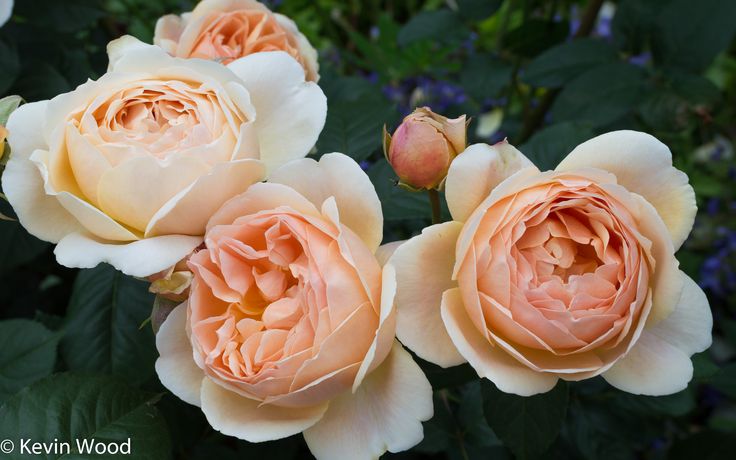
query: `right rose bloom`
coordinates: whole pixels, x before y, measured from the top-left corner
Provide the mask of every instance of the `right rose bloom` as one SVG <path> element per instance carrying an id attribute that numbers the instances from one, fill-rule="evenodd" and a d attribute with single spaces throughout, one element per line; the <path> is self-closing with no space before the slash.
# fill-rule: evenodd
<path id="1" fill-rule="evenodd" d="M 673 167 L 669 148 L 648 134 L 620 130 L 596 137 L 575 148 L 554 171 L 541 172 L 510 144 L 473 145 L 455 159 L 449 171 L 446 184 L 447 200 L 454 221 L 431 226 L 398 248 L 389 261 L 397 270 L 397 336 L 420 357 L 446 367 L 466 361 L 503 391 L 527 396 L 550 390 L 559 380 L 581 380 L 600 375 L 618 389 L 638 394 L 665 395 L 684 389 L 694 373 L 690 356 L 711 346 L 712 315 L 705 294 L 693 280 L 679 270 L 675 253 L 690 232 L 696 212 L 695 194 L 685 174 Z"/>

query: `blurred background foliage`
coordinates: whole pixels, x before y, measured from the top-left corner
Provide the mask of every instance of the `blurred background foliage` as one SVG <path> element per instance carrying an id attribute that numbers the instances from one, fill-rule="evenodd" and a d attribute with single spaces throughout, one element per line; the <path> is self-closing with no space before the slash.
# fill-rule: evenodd
<path id="1" fill-rule="evenodd" d="M 715 0 L 305 0 L 271 0 L 267 5 L 293 18 L 321 53 L 321 86 L 329 98 L 328 118 L 314 154 L 341 151 L 355 158 L 369 174 L 384 204 L 386 241 L 408 238 L 429 223 L 428 198 L 394 186 L 395 177 L 380 153 L 382 125 L 391 129 L 416 106 L 428 105 L 447 116 L 470 115 L 470 141 L 493 143 L 507 138 L 542 168 L 551 168 L 579 142 L 611 129 L 634 129 L 649 132 L 669 145 L 677 166 L 687 172 L 697 192 L 699 211 L 694 231 L 678 255 L 682 268 L 708 292 L 715 325 L 713 348 L 694 357 L 695 375 L 688 389 L 668 397 L 641 397 L 615 391 L 601 379 L 557 386 L 551 393 L 526 399 L 500 393 L 487 381 L 480 383 L 467 365 L 445 370 L 422 363 L 435 388 L 435 417 L 425 424 L 425 441 L 410 451 L 385 458 L 458 460 L 520 458 L 601 459 L 731 459 L 736 445 L 736 169 L 733 144 L 736 139 L 736 2 Z M 255 445 L 222 436 L 210 429 L 200 412 L 164 392 L 152 369 L 156 354 L 152 330 L 145 324 L 153 299 L 142 282 L 125 277 L 106 266 L 80 272 L 56 265 L 50 246 L 28 235 L 15 221 L 0 221 L 0 403 L 0 435 L 21 434 L 44 440 L 92 436 L 104 439 L 133 438 L 133 459 L 221 459 L 268 458 L 272 460 L 310 458 L 302 437 Z M 28 101 L 50 98 L 106 71 L 106 42 L 127 32 L 149 42 L 158 16 L 190 10 L 195 2 L 182 0 L 17 0 L 12 20 L 0 29 L 0 94 L 18 94 Z M 58 424 L 52 413 L 71 413 L 69 424 Z M 13 215 L 3 201 L 0 212 Z"/>

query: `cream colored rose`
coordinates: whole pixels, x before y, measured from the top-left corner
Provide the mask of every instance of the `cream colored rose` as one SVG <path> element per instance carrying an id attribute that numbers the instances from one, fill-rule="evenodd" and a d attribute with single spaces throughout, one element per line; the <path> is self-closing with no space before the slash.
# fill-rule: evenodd
<path id="1" fill-rule="evenodd" d="M 186 58 L 200 58 L 213 60 L 227 64 L 238 58 L 256 53 L 274 51 L 284 51 L 297 60 L 304 69 L 308 80 L 315 81 L 319 80 L 318 70 L 317 53 L 292 20 L 283 15 L 271 12 L 266 6 L 256 0 L 203 0 L 190 12 L 180 15 L 169 15 L 161 17 L 156 24 L 154 43 L 174 56 Z"/>
<path id="2" fill-rule="evenodd" d="M 256 184 L 224 205 L 208 223 L 204 247 L 188 260 L 194 276 L 188 301 L 174 310 L 156 335 L 160 357 L 155 366 L 162 383 L 184 401 L 200 406 L 211 425 L 223 433 L 253 442 L 283 438 L 303 431 L 310 449 L 318 459 L 375 459 L 387 450 L 394 452 L 410 448 L 423 438 L 421 422 L 432 417 L 432 389 L 420 368 L 395 339 L 395 275 L 391 267 L 382 270 L 379 259 L 383 222 L 380 203 L 370 180 L 354 161 L 341 154 L 329 154 L 318 162 L 308 159 L 293 162 L 274 172 L 269 183 Z"/>
<path id="3" fill-rule="evenodd" d="M 2 178 L 3 189 L 23 226 L 34 236 L 58 244 L 55 253 L 60 264 L 72 267 L 91 267 L 105 261 L 131 276 L 147 276 L 169 268 L 201 243 L 207 220 L 226 200 L 244 191 L 249 185 L 262 180 L 267 171 L 290 160 L 305 156 L 314 144 L 326 118 L 326 98 L 315 83 L 305 83 L 302 69 L 285 53 L 264 53 L 240 59 L 226 67 L 207 61 L 172 58 L 157 47 L 143 44 L 129 36 L 109 44 L 110 70 L 98 80 L 85 83 L 72 92 L 44 101 L 23 105 L 11 115 L 7 126 L 12 154 Z"/>
<path id="4" fill-rule="evenodd" d="M 617 388 L 637 394 L 662 395 L 684 390 L 692 376 L 691 354 L 705 350 L 711 343 L 712 318 L 706 297 L 697 284 L 679 270 L 674 254 L 691 230 L 696 210 L 694 193 L 686 175 L 674 168 L 668 148 L 648 134 L 623 130 L 602 135 L 580 145 L 562 161 L 555 171 L 541 172 L 510 144 L 472 146 L 454 160 L 446 181 L 447 199 L 454 221 L 432 226 L 397 249 L 389 263 L 397 270 L 398 338 L 421 357 L 446 367 L 468 361 L 482 377 L 490 379 L 503 391 L 525 395 L 549 391 L 559 379 L 580 380 L 600 375 Z"/>

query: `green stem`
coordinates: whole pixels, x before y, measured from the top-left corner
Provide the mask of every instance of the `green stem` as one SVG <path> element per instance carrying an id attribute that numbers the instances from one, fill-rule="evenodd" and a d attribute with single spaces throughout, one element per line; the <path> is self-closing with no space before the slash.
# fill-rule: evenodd
<path id="1" fill-rule="evenodd" d="M 427 191 L 429 196 L 432 212 L 432 224 L 437 224 L 442 222 L 440 201 L 439 192 L 435 189 L 430 189 Z"/>

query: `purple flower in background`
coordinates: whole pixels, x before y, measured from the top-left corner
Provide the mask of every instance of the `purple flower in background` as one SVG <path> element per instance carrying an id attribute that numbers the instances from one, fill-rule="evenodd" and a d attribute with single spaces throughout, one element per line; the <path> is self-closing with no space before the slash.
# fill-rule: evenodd
<path id="1" fill-rule="evenodd" d="M 468 100 L 463 88 L 458 85 L 424 76 L 405 79 L 397 84 L 385 85 L 382 89 L 385 96 L 390 100 L 397 104 L 402 116 L 407 116 L 415 107 L 428 106 L 439 112 L 444 112 L 450 107 L 460 105 Z"/>
<path id="2" fill-rule="evenodd" d="M 629 57 L 628 61 L 632 64 L 638 66 L 643 67 L 647 65 L 651 61 L 652 57 L 651 53 L 647 51 L 640 54 Z"/>
<path id="3" fill-rule="evenodd" d="M 714 244 L 715 251 L 705 260 L 701 268 L 700 279 L 699 285 L 713 294 L 720 297 L 727 297 L 736 292 L 736 230 L 729 229 L 723 226 L 719 226 L 715 231 L 716 237 Z"/>

